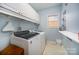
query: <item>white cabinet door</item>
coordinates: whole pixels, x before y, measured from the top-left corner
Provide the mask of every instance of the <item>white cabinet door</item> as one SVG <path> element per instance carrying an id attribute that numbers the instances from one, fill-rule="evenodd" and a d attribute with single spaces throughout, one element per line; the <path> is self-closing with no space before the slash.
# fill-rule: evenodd
<path id="1" fill-rule="evenodd" d="M 1 6 L 7 9 L 18 13 L 18 8 L 19 8 L 17 3 L 2 3 Z"/>
<path id="2" fill-rule="evenodd" d="M 30 4 L 25 3 L 20 4 L 23 6 L 22 9 L 22 15 L 23 15 L 35 21 L 39 21 L 39 16 L 37 12 L 29 5 Z"/>
<path id="3" fill-rule="evenodd" d="M 28 45 L 28 51 L 29 55 L 40 55 L 41 53 L 41 43 L 39 37 L 39 35 L 35 37 L 30 39 Z"/>
<path id="4" fill-rule="evenodd" d="M 40 33 L 40 37 L 41 43 L 41 50 L 42 54 L 43 54 L 46 44 L 45 37 L 45 33 Z"/>
<path id="5" fill-rule="evenodd" d="M 0 3 L 0 13 L 1 13 L 15 17 L 23 19 L 28 19 L 26 18 L 21 15 L 19 10 L 21 10 L 21 8 L 19 8 L 19 6 L 20 4 L 17 5 L 17 3 Z M 15 7 L 15 5 L 16 5 L 16 6 Z"/>
<path id="6" fill-rule="evenodd" d="M 37 12 L 27 3 L 1 3 L 0 6 L 1 6 L 11 11 L 18 13 L 18 14 L 27 18 L 37 23 L 39 23 L 39 16 Z"/>

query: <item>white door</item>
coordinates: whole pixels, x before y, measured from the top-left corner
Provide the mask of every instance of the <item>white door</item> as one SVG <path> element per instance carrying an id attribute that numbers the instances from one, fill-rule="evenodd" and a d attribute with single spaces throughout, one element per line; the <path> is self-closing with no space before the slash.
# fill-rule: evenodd
<path id="1" fill-rule="evenodd" d="M 39 38 L 40 36 L 39 35 L 33 38 L 29 39 L 28 48 L 29 49 L 28 52 L 29 55 L 40 55 L 41 53 L 41 43 Z"/>

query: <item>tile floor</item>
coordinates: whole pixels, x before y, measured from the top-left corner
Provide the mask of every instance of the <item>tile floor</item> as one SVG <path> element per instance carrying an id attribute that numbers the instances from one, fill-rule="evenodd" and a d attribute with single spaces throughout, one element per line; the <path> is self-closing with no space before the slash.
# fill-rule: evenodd
<path id="1" fill-rule="evenodd" d="M 66 52 L 64 48 L 62 48 L 64 47 L 60 45 L 55 43 L 56 42 L 48 41 L 47 42 L 46 47 L 44 51 L 43 55 L 66 55 Z"/>

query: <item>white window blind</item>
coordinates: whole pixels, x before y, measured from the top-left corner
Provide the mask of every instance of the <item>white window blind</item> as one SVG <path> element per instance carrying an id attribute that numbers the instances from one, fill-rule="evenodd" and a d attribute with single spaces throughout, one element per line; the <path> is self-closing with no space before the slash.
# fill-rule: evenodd
<path id="1" fill-rule="evenodd" d="M 50 15 L 52 16 L 48 16 L 48 27 L 51 28 L 59 28 L 59 24 L 58 15 Z"/>

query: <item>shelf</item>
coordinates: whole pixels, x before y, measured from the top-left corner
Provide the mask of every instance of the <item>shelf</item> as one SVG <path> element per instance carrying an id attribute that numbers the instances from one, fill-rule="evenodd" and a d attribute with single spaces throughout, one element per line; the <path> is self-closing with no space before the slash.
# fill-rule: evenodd
<path id="1" fill-rule="evenodd" d="M 12 32 L 16 31 L 11 22 L 9 22 L 3 29 L 2 31 L 8 31 Z"/>
<path id="2" fill-rule="evenodd" d="M 67 31 L 59 31 L 60 33 L 74 41 L 78 43 L 79 43 L 78 35 L 75 33 L 74 33 Z"/>

